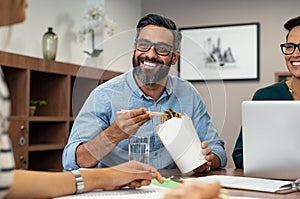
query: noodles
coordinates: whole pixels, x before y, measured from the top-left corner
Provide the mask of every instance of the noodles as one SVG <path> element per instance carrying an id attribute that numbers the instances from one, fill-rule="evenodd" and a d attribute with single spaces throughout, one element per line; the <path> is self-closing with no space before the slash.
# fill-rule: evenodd
<path id="1" fill-rule="evenodd" d="M 163 123 L 168 120 L 174 117 L 181 118 L 181 113 L 173 111 L 172 109 L 167 109 L 169 110 L 165 111 L 166 115 L 162 115 L 161 118 L 161 123 Z"/>

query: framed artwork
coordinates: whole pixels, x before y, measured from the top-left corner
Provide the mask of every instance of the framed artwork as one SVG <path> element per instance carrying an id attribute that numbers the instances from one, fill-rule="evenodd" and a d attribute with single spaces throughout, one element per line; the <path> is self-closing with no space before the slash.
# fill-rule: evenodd
<path id="1" fill-rule="evenodd" d="M 221 80 L 225 81 L 242 80 L 259 80 L 259 23 L 246 23 L 242 24 L 236 24 L 212 26 L 192 27 L 179 28 L 179 30 L 182 34 L 183 37 L 180 52 L 180 56 L 178 64 L 178 73 L 180 77 L 189 81 L 198 81 Z"/>

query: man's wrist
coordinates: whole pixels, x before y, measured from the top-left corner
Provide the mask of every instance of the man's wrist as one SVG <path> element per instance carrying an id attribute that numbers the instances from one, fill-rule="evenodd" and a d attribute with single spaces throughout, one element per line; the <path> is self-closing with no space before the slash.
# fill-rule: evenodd
<path id="1" fill-rule="evenodd" d="M 213 155 L 212 163 L 210 167 L 211 171 L 212 169 L 216 169 L 220 168 L 221 164 L 221 162 L 219 158 L 216 154 L 212 153 Z"/>
<path id="2" fill-rule="evenodd" d="M 120 129 L 119 128 L 115 128 L 112 126 L 108 128 L 104 131 L 103 132 L 108 139 L 109 139 L 112 144 L 116 146 L 117 144 L 118 146 L 118 143 L 124 139 L 125 139 L 125 136 L 122 136 L 123 132 L 119 133 L 118 131 L 120 131 Z M 117 131 L 118 133 L 116 133 Z"/>

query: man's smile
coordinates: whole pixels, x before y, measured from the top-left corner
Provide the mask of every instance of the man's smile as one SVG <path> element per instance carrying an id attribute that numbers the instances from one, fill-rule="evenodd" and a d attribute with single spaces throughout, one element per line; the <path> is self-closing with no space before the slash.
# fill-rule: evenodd
<path id="1" fill-rule="evenodd" d="M 139 59 L 138 57 L 141 66 L 143 66 L 143 68 L 147 69 L 152 70 L 163 65 L 163 62 L 159 61 L 156 59 L 150 59 L 146 57 L 147 58 L 140 57 Z"/>

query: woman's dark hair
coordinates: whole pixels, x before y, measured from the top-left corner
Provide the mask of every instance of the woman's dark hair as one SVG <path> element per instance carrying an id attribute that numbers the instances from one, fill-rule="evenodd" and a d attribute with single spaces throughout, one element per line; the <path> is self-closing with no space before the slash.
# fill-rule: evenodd
<path id="1" fill-rule="evenodd" d="M 284 27 L 287 31 L 288 29 L 288 35 L 287 33 L 286 39 L 287 41 L 290 32 L 294 27 L 299 26 L 300 26 L 300 16 L 296 16 L 298 17 L 295 17 L 291 19 L 289 19 L 284 25 Z"/>
<path id="2" fill-rule="evenodd" d="M 142 29 L 143 28 L 149 25 L 154 25 L 164 27 L 168 29 L 173 32 L 172 33 L 174 38 L 173 44 L 174 42 L 174 50 L 179 50 L 182 37 L 181 33 L 177 30 L 176 24 L 170 19 L 160 15 L 154 14 L 148 14 L 140 19 L 136 27 L 137 29 L 136 39 L 137 39 Z"/>

